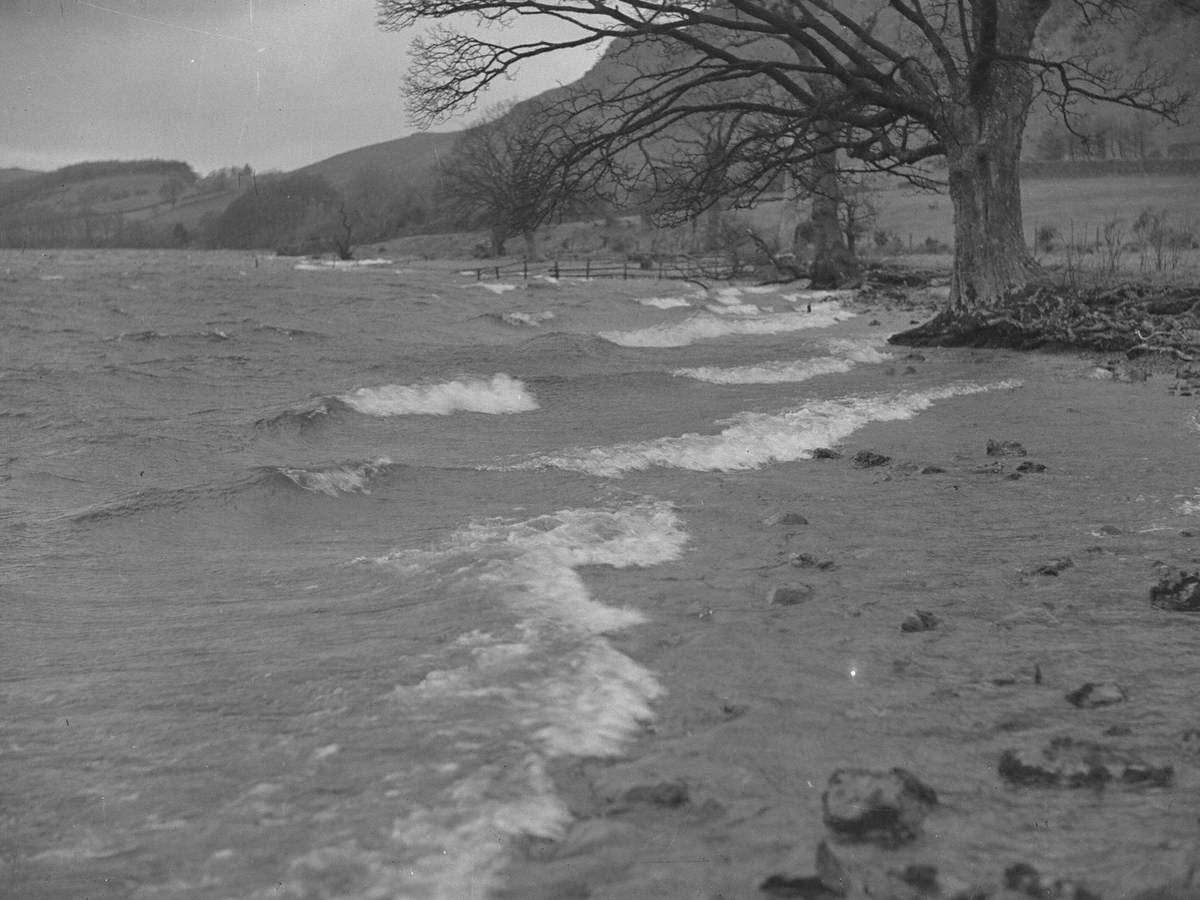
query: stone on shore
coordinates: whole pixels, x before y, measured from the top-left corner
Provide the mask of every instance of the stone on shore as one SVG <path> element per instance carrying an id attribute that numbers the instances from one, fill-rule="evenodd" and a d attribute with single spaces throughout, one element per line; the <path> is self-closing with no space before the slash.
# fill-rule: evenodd
<path id="1" fill-rule="evenodd" d="M 800 513 L 792 511 L 778 512 L 768 515 L 762 520 L 764 525 L 769 526 L 786 525 L 784 526 L 799 525 L 805 525 L 809 524 L 807 519 Z"/>
<path id="2" fill-rule="evenodd" d="M 939 624 L 939 619 L 934 613 L 923 610 L 917 610 L 902 621 L 900 628 L 903 633 L 914 633 L 935 630 Z"/>
<path id="3" fill-rule="evenodd" d="M 817 448 L 812 451 L 812 459 L 840 459 L 843 454 L 833 449 L 821 447 L 823 448 Z"/>
<path id="4" fill-rule="evenodd" d="M 1095 708 L 1113 705 L 1123 702 L 1127 699 L 1127 693 L 1124 688 L 1114 682 L 1102 682 L 1098 683 L 1088 682 L 1070 692 L 1066 696 L 1067 701 L 1079 708 Z"/>
<path id="5" fill-rule="evenodd" d="M 1000 776 L 1012 784 L 1026 786 L 1080 788 L 1085 787 L 1100 788 L 1110 784 L 1156 787 L 1169 785 L 1175 776 L 1171 765 L 1156 765 L 1128 752 L 1095 742 L 1059 737 L 1040 750 L 1010 749 L 1003 752 L 997 765 Z"/>
<path id="6" fill-rule="evenodd" d="M 849 840 L 870 842 L 886 847 L 894 847 L 912 840 L 919 834 L 923 820 L 938 801 L 935 791 L 907 770 L 897 767 L 888 772 L 851 768 L 840 769 L 834 772 L 822 797 L 825 825 L 838 836 Z"/>
<path id="7" fill-rule="evenodd" d="M 989 456 L 1018 456 L 1023 457 L 1027 455 L 1027 451 L 1020 443 L 1013 441 L 1000 441 L 989 439 L 986 445 L 986 454 Z"/>
<path id="8" fill-rule="evenodd" d="M 1170 611 L 1195 612 L 1200 611 L 1200 571 L 1190 572 L 1172 569 L 1164 573 L 1157 584 L 1150 589 L 1150 601 L 1153 606 Z"/>
<path id="9" fill-rule="evenodd" d="M 815 590 L 811 585 L 795 583 L 788 584 L 775 584 L 768 593 L 767 600 L 770 605 L 783 606 L 791 606 L 806 602 L 814 596 Z"/>
<path id="10" fill-rule="evenodd" d="M 855 467 L 862 468 L 876 467 L 886 465 L 891 462 L 891 457 L 876 452 L 871 450 L 861 450 L 854 455 L 852 462 Z"/>

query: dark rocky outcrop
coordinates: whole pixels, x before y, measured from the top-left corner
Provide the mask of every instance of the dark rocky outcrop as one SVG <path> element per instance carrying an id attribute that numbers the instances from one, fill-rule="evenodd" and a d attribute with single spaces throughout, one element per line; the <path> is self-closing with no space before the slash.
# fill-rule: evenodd
<path id="1" fill-rule="evenodd" d="M 1191 572 L 1171 569 L 1162 574 L 1158 583 L 1150 589 L 1150 601 L 1153 606 L 1164 610 L 1187 612 L 1200 612 L 1200 571 Z"/>
<path id="2" fill-rule="evenodd" d="M 1127 698 L 1127 693 L 1123 687 L 1113 682 L 1102 682 L 1098 683 L 1088 682 L 1070 692 L 1066 696 L 1067 701 L 1078 708 L 1094 708 L 1113 705 L 1124 702 Z"/>
<path id="3" fill-rule="evenodd" d="M 806 602 L 814 596 L 815 590 L 811 585 L 795 583 L 779 584 L 773 586 L 768 593 L 767 601 L 770 605 L 781 606 L 791 606 Z"/>
<path id="4" fill-rule="evenodd" d="M 919 834 L 923 820 L 938 801 L 935 791 L 906 769 L 898 768 L 885 772 L 854 768 L 838 769 L 832 776 L 822 798 L 825 825 L 838 836 L 848 840 L 872 842 L 886 847 L 897 846 L 913 839 Z"/>
<path id="5" fill-rule="evenodd" d="M 1174 767 L 1149 762 L 1132 753 L 1095 742 L 1060 736 L 1039 750 L 1010 749 L 1003 752 L 998 763 L 998 771 L 1002 778 L 1012 784 L 1024 786 L 1078 788 L 1082 787 L 1101 788 L 1111 784 L 1134 786 L 1166 786 L 1174 780 Z"/>
<path id="6" fill-rule="evenodd" d="M 891 462 L 891 457 L 876 452 L 871 450 L 861 450 L 854 455 L 852 462 L 855 467 L 864 468 L 876 467 L 886 465 Z"/>

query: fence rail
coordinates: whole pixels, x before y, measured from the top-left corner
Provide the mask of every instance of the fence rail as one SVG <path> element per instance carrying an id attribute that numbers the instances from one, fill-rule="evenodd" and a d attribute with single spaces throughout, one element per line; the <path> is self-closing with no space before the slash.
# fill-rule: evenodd
<path id="1" fill-rule="evenodd" d="M 703 278 L 722 280 L 736 275 L 740 268 L 735 260 L 719 256 L 704 257 L 679 256 L 650 259 L 644 261 L 625 259 L 612 259 L 556 260 L 545 262 L 522 261 L 500 265 L 475 267 L 476 280 L 511 278 L 520 278 L 527 281 L 532 278 L 576 279 L 613 278 L 625 280 L 636 278 L 695 280 Z"/>

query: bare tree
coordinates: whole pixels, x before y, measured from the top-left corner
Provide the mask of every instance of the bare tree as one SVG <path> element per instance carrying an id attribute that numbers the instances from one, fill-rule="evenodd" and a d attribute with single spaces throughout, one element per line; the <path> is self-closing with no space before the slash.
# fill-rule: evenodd
<path id="1" fill-rule="evenodd" d="M 840 148 L 859 162 L 899 172 L 934 157 L 945 156 L 955 219 L 955 264 L 949 309 L 951 319 L 1002 301 L 1008 289 L 1028 282 L 1038 271 L 1023 238 L 1018 166 L 1024 123 L 1036 91 L 1043 91 L 1067 114 L 1075 99 L 1103 100 L 1172 117 L 1185 100 L 1153 58 L 1127 70 L 1069 47 L 1060 51 L 1038 43 L 1038 27 L 1051 11 L 1085 24 L 1094 32 L 1131 26 L 1144 39 L 1173 20 L 1175 0 L 1057 0 L 635 0 L 581 4 L 552 0 L 380 0 L 380 24 L 387 29 L 406 29 L 426 21 L 438 24 L 414 45 L 415 62 L 406 86 L 416 119 L 430 123 L 461 106 L 523 62 L 619 38 L 632 46 L 648 40 L 667 43 L 675 50 L 665 71 L 625 89 L 625 96 L 639 101 L 610 127 L 628 135 L 662 129 L 682 118 L 738 108 L 787 128 L 810 158 Z M 492 24 L 545 16 L 577 26 L 572 36 L 503 40 L 516 33 L 491 28 L 467 35 L 446 22 L 469 12 Z M 711 98 L 703 90 L 715 85 L 746 90 L 725 90 Z"/>
<path id="2" fill-rule="evenodd" d="M 574 136 L 569 124 L 531 101 L 520 105 L 505 105 L 464 133 L 439 168 L 439 194 L 454 207 L 458 218 L 469 224 L 486 226 L 490 232 L 493 253 L 503 255 L 508 238 L 519 235 L 525 238 L 527 255 L 535 259 L 539 254 L 536 239 L 537 230 L 587 195 L 600 172 L 580 160 L 574 149 L 585 138 Z"/>

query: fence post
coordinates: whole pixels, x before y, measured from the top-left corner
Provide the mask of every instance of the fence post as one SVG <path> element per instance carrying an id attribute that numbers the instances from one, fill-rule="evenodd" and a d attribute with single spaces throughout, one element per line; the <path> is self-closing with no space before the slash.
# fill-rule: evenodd
<path id="1" fill-rule="evenodd" d="M 523 280 L 527 282 L 529 277 L 528 272 L 528 260 L 527 258 L 523 260 Z"/>
<path id="2" fill-rule="evenodd" d="M 477 281 L 481 281 L 482 279 L 482 268 L 477 268 L 476 273 Z"/>
<path id="3" fill-rule="evenodd" d="M 554 262 L 553 274 L 555 279 L 558 280 L 560 279 L 560 267 L 559 260 L 557 257 Z"/>
<path id="4" fill-rule="evenodd" d="M 500 267 L 496 265 L 494 269 L 495 273 L 495 277 L 498 282 L 500 278 Z"/>
<path id="5" fill-rule="evenodd" d="M 626 259 L 623 264 L 623 280 L 628 280 L 628 259 Z"/>
<path id="6" fill-rule="evenodd" d="M 590 280 L 590 258 L 585 260 L 585 280 Z"/>

